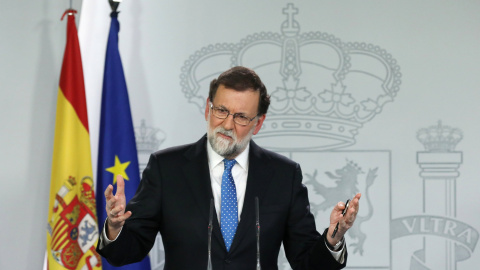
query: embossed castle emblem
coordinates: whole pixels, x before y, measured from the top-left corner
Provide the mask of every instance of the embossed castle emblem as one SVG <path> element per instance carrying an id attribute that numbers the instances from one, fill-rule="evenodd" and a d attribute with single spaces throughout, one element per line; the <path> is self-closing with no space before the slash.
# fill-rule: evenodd
<path id="1" fill-rule="evenodd" d="M 425 151 L 417 151 L 417 162 L 421 169 L 420 174 L 423 183 L 423 213 L 419 215 L 406 216 L 393 219 L 391 223 L 392 240 L 408 237 L 412 240 L 419 237 L 423 242 L 423 247 L 410 254 L 410 270 L 452 270 L 457 269 L 457 263 L 471 257 L 479 240 L 479 231 L 463 221 L 456 218 L 456 195 L 457 179 L 460 175 L 459 168 L 462 163 L 463 153 L 454 149 L 463 137 L 463 133 L 458 129 L 443 125 L 440 121 L 437 125 L 420 129 L 417 133 L 417 139 L 424 145 Z"/>
<path id="2" fill-rule="evenodd" d="M 153 127 L 147 126 L 145 119 L 141 119 L 141 125 L 135 128 L 135 135 L 137 150 L 139 152 L 144 152 L 149 154 L 158 150 L 160 145 L 163 143 L 166 137 L 165 133 L 159 129 Z"/>
<path id="3" fill-rule="evenodd" d="M 145 119 L 141 119 L 141 125 L 134 128 L 136 144 L 138 155 L 139 169 L 140 175 L 147 165 L 151 153 L 159 150 L 160 145 L 164 142 L 166 138 L 166 134 L 162 130 L 147 125 Z"/>
<path id="4" fill-rule="evenodd" d="M 135 126 L 134 130 L 135 132 L 136 145 L 138 154 L 139 169 L 140 175 L 146 167 L 148 163 L 149 158 L 152 153 L 160 149 L 160 145 L 164 142 L 166 138 L 166 134 L 161 130 L 157 128 L 147 125 L 146 120 L 142 118 L 140 126 Z M 150 261 L 152 270 L 162 270 L 165 262 L 165 256 L 160 234 L 158 234 L 156 239 L 155 244 L 150 253 Z"/>

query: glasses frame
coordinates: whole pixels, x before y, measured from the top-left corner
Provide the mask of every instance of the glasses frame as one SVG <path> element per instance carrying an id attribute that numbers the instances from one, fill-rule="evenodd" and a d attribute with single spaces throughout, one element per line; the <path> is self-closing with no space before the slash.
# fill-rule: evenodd
<path id="1" fill-rule="evenodd" d="M 213 103 L 210 103 L 210 109 L 214 110 L 212 114 L 217 118 L 220 119 L 226 119 L 231 115 L 233 116 L 233 120 L 235 124 L 237 124 L 241 126 L 245 126 L 249 125 L 251 121 L 252 121 L 259 116 L 258 114 L 252 118 L 250 118 L 246 116 L 242 113 L 230 113 L 229 110 L 225 109 L 222 109 L 213 105 Z M 243 116 L 250 121 L 246 124 L 238 123 L 236 120 L 238 116 Z M 227 115 L 223 118 L 220 117 L 215 114 L 215 111 L 220 110 L 225 110 L 227 113 Z"/>

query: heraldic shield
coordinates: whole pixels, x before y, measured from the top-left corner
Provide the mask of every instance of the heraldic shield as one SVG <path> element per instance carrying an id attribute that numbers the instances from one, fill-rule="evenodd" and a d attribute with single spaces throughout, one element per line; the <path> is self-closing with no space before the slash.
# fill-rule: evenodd
<path id="1" fill-rule="evenodd" d="M 64 184 L 56 194 L 52 220 L 49 220 L 48 229 L 51 239 L 50 253 L 58 264 L 67 269 L 77 269 L 77 266 L 84 264 L 89 270 L 94 266 L 100 266 L 101 262 L 101 258 L 95 250 L 95 244 L 98 238 L 98 232 L 96 216 L 95 199 L 95 195 L 93 189 L 93 180 L 89 177 L 84 177 L 79 183 L 74 177 L 70 177 Z"/>

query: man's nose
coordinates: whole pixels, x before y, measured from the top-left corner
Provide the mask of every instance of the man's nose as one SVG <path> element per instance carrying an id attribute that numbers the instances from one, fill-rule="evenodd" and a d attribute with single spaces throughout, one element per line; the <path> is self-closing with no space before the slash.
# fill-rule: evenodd
<path id="1" fill-rule="evenodd" d="M 223 126 L 226 130 L 230 130 L 234 129 L 235 123 L 233 119 L 233 114 L 231 114 L 226 117 L 228 118 L 225 118 L 223 122 Z"/>

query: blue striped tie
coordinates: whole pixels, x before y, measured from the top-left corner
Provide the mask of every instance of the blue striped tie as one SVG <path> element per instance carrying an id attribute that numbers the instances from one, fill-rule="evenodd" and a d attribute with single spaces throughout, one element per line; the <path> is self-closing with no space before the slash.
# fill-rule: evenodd
<path id="1" fill-rule="evenodd" d="M 226 247 L 227 251 L 229 251 L 235 234 L 238 223 L 238 216 L 237 197 L 235 184 L 232 175 L 231 171 L 236 162 L 235 160 L 230 160 L 224 159 L 224 172 L 222 177 L 221 192 L 221 227 L 222 233 Z"/>

